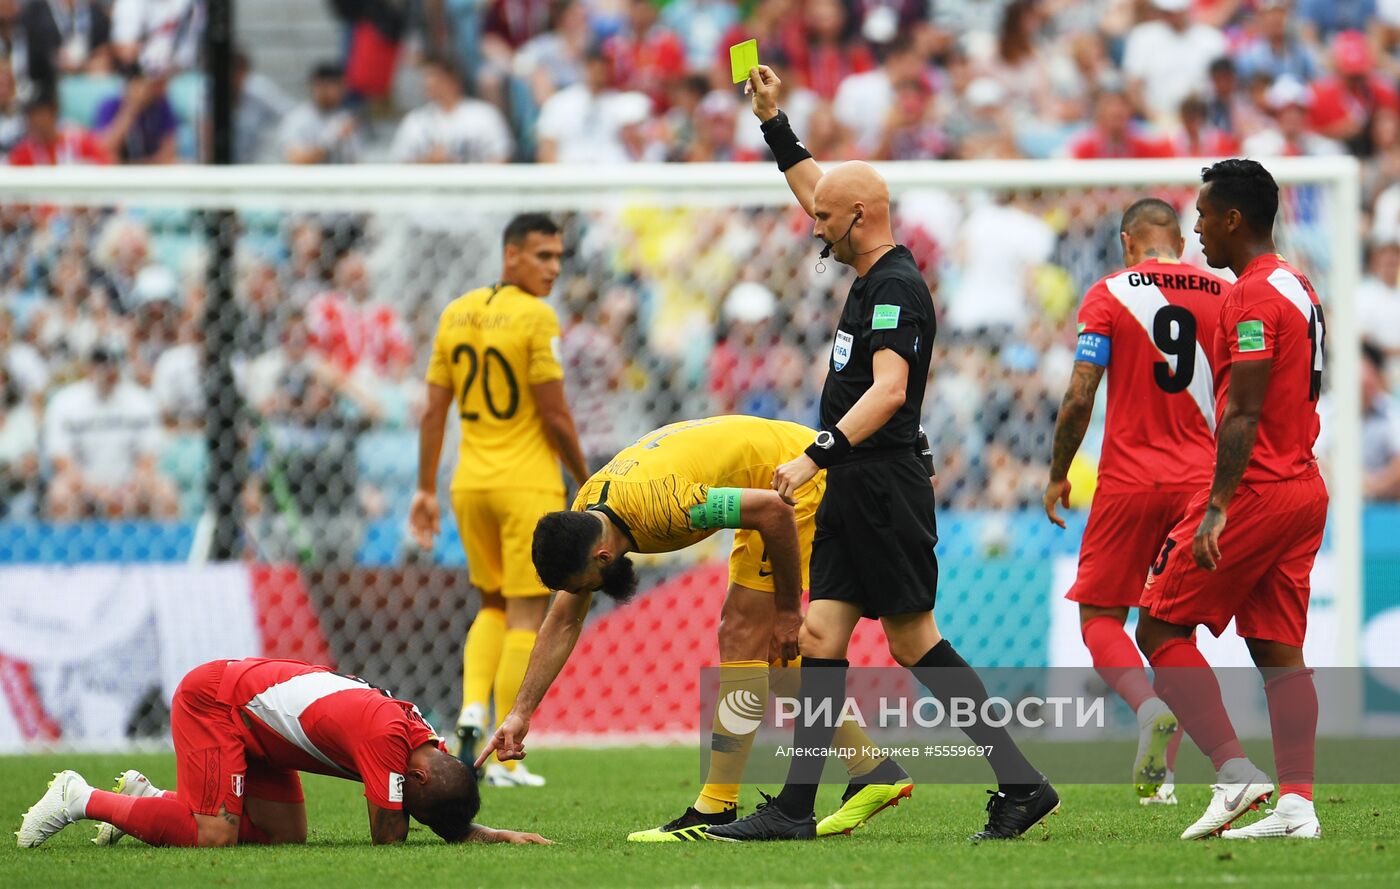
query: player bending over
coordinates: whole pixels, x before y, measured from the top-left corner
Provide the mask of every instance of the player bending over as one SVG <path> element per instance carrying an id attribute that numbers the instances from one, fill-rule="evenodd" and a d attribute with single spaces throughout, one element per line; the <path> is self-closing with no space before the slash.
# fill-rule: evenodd
<path id="1" fill-rule="evenodd" d="M 1132 775 L 1142 804 L 1176 804 L 1172 772 L 1181 736 L 1176 718 L 1150 687 L 1140 654 L 1123 628 L 1129 608 L 1139 606 L 1143 582 L 1168 533 L 1180 521 L 1193 494 L 1209 482 L 1213 454 L 1214 378 L 1209 357 L 1218 332 L 1221 302 L 1230 285 L 1215 275 L 1180 262 L 1184 242 L 1176 210 L 1157 198 L 1146 198 L 1133 203 L 1123 216 L 1120 232 L 1126 268 L 1100 280 L 1088 292 L 1079 311 L 1079 340 L 1073 374 L 1058 415 L 1044 506 L 1049 520 L 1063 529 L 1055 504 L 1069 502 L 1068 470 L 1088 427 L 1100 381 L 1106 373 L 1109 381 L 1106 427 L 1096 490 L 1081 546 L 1077 578 L 1066 597 L 1079 604 L 1082 637 L 1102 678 L 1135 710 L 1141 733 Z"/>
<path id="2" fill-rule="evenodd" d="M 57 772 L 45 793 L 25 815 L 17 835 L 19 847 L 37 847 L 67 826 L 84 819 L 102 822 L 95 843 L 108 846 L 128 833 L 153 846 L 205 847 L 306 842 L 306 810 L 298 772 L 305 771 L 363 782 L 373 844 L 403 843 L 408 834 L 410 814 L 448 842 L 549 843 L 537 834 L 492 829 L 472 822 L 481 805 L 474 770 L 448 753 L 413 704 L 396 699 L 362 680 L 298 661 L 251 658 L 210 662 L 194 669 L 183 678 L 172 700 L 171 729 L 177 760 L 177 791 L 160 791 L 134 769 L 121 775 L 116 792 L 93 789 L 75 770 Z"/>
<path id="3" fill-rule="evenodd" d="M 1322 834 L 1312 801 L 1318 698 L 1303 656 L 1312 565 L 1324 535 L 1328 496 L 1312 450 L 1319 428 L 1317 402 L 1321 386 L 1325 332 L 1321 306 L 1309 280 L 1275 252 L 1272 231 L 1278 206 L 1278 186 L 1267 170 L 1254 160 L 1221 160 L 1203 172 L 1196 229 L 1211 267 L 1230 267 L 1237 277 L 1223 303 L 1215 349 L 1217 422 L 1214 473 L 1211 485 L 1193 497 L 1185 518 L 1172 530 L 1148 579 L 1136 639 L 1156 671 L 1155 687 L 1217 771 L 1212 799 L 1204 815 L 1181 834 L 1186 840 L 1223 832 L 1226 838 L 1268 837 L 1315 838 Z M 1226 830 L 1237 817 L 1272 795 L 1274 784 L 1245 757 L 1222 700 L 1218 682 L 1193 640 L 1195 626 L 1204 625 L 1218 636 L 1233 619 L 1264 679 L 1281 794 L 1271 815 L 1242 829 Z"/>
<path id="4" fill-rule="evenodd" d="M 530 719 L 577 643 L 594 591 L 623 601 L 635 593 L 636 579 L 627 552 L 657 553 L 684 549 L 723 528 L 737 529 L 730 559 L 730 582 L 722 609 L 719 633 L 721 672 L 719 698 L 743 690 L 765 701 L 770 690 L 769 661 L 797 663 L 801 589 L 805 586 L 816 510 L 825 490 L 825 476 L 820 474 L 796 492 L 794 509 L 768 487 L 775 466 L 813 437 L 812 430 L 796 424 L 744 416 L 727 416 L 671 424 L 655 431 L 620 453 L 581 488 L 570 511 L 553 513 L 541 519 L 534 534 L 533 561 L 544 583 L 559 591 L 548 614 L 515 705 L 487 746 L 503 760 L 523 758 Z M 708 777 L 691 808 L 665 826 L 629 835 L 632 841 L 688 841 L 702 838 L 709 828 L 735 821 L 741 775 L 755 735 L 731 733 L 716 715 Z M 846 762 L 850 780 L 841 808 L 818 824 L 818 835 L 848 833 L 913 791 L 906 772 L 890 759 L 876 760 L 865 753 L 874 745 L 853 723 L 845 723 L 832 745 L 856 751 Z M 776 670 L 773 683 L 793 686 L 777 693 L 795 696 L 798 670 Z"/>

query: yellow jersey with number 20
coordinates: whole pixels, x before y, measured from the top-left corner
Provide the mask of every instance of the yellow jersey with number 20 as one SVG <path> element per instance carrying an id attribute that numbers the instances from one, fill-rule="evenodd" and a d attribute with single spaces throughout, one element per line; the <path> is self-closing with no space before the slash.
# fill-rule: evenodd
<path id="1" fill-rule="evenodd" d="M 509 284 L 472 290 L 451 302 L 440 317 L 426 375 L 427 383 L 453 390 L 461 426 L 460 454 L 451 485 L 452 490 L 488 490 L 519 488 L 563 493 L 563 483 L 559 459 L 546 438 L 530 386 L 564 378 L 558 355 L 560 328 L 555 312 L 545 301 Z"/>

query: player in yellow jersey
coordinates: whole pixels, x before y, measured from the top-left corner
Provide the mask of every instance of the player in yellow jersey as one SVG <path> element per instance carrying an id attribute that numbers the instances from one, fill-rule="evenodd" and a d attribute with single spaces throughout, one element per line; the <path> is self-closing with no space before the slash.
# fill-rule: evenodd
<path id="1" fill-rule="evenodd" d="M 790 506 L 770 486 L 774 469 L 813 440 L 814 431 L 800 425 L 745 416 L 725 416 L 677 423 L 653 431 L 617 455 L 581 488 L 570 511 L 551 513 L 540 520 L 534 536 L 532 559 L 544 583 L 559 591 L 541 630 L 540 640 L 514 705 L 483 754 L 495 751 L 502 760 L 520 760 L 531 717 L 576 644 L 595 590 L 623 601 L 635 592 L 636 580 L 627 552 L 655 553 L 683 549 L 724 528 L 736 529 L 719 631 L 720 699 L 737 695 L 761 702 L 768 698 L 770 663 L 796 662 L 801 592 L 806 582 L 816 511 L 826 487 L 822 472 L 796 491 Z M 732 733 L 718 713 L 713 722 L 709 775 L 694 804 L 669 824 L 629 835 L 633 841 L 683 841 L 701 839 L 709 826 L 735 821 L 740 777 L 755 735 L 752 726 L 745 734 Z M 913 787 L 903 769 L 887 758 L 872 756 L 873 745 L 852 722 L 839 728 L 833 746 L 853 751 L 846 762 L 851 778 L 842 808 L 818 825 L 818 836 L 851 832 L 883 808 L 909 795 Z M 774 691 L 796 695 L 796 669 L 773 673 Z"/>
<path id="2" fill-rule="evenodd" d="M 551 594 L 539 580 L 529 557 L 532 535 L 539 517 L 562 508 L 565 496 L 559 461 L 581 485 L 588 473 L 563 389 L 563 370 L 558 359 L 560 327 L 553 309 L 544 301 L 560 271 L 563 247 L 559 228 L 547 215 L 522 213 L 504 229 L 503 272 L 498 283 L 469 292 L 451 302 L 441 315 L 426 376 L 429 400 L 420 431 L 419 478 L 410 513 L 410 531 L 420 546 L 430 548 L 440 525 L 436 480 L 445 425 L 450 412 L 456 412 L 461 422 L 461 449 L 451 485 L 451 503 L 466 554 L 470 579 L 481 595 L 481 607 L 467 635 L 463 657 L 463 704 L 457 727 L 464 761 L 473 761 L 485 728 L 492 694 L 498 715 L 511 710 Z M 539 786 L 545 781 L 518 763 L 492 762 L 485 770 L 486 783 L 497 786 Z"/>

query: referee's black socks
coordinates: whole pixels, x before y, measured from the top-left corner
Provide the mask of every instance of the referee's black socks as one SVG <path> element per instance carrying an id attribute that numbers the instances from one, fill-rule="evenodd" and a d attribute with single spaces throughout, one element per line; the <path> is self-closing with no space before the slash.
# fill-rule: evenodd
<path id="1" fill-rule="evenodd" d="M 988 697 L 985 687 L 977 673 L 957 652 L 949 640 L 945 638 L 927 652 L 911 669 L 915 676 L 943 706 L 946 713 L 953 712 L 950 702 L 954 699 L 971 700 L 976 714 L 981 714 Z M 1001 790 L 1016 797 L 1036 789 L 1045 778 L 1025 758 L 1005 728 L 986 724 L 979 719 L 962 730 L 973 743 L 991 749 L 988 760 L 994 770 Z"/>
<path id="2" fill-rule="evenodd" d="M 800 688 L 798 697 L 801 707 L 794 730 L 793 744 L 795 748 L 786 782 L 775 802 L 783 812 L 793 818 L 804 818 L 813 814 L 818 787 L 827 758 L 825 754 L 832 741 L 838 719 L 846 699 L 846 681 L 849 662 L 845 659 L 822 659 L 803 655 L 800 669 Z"/>

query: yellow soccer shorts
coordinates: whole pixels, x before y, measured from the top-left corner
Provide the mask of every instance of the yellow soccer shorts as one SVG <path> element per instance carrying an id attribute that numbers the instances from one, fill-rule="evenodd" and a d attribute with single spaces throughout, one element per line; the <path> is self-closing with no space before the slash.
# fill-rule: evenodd
<path id="1" fill-rule="evenodd" d="M 483 592 L 498 592 L 506 598 L 550 595 L 550 591 L 540 582 L 532 562 L 531 549 L 535 527 L 542 515 L 564 509 L 563 493 L 523 489 L 503 489 L 498 490 L 455 490 L 451 492 L 452 505 L 467 560 L 470 582 Z"/>
<path id="2" fill-rule="evenodd" d="M 738 529 L 735 533 L 734 542 L 729 561 L 729 578 L 731 583 L 759 591 L 774 592 L 771 562 L 766 556 L 764 541 L 758 531 L 750 529 Z M 825 491 L 826 475 L 822 473 L 799 492 L 795 513 L 799 542 L 799 553 L 802 589 L 809 587 L 809 565 L 815 526 L 815 515 Z"/>

